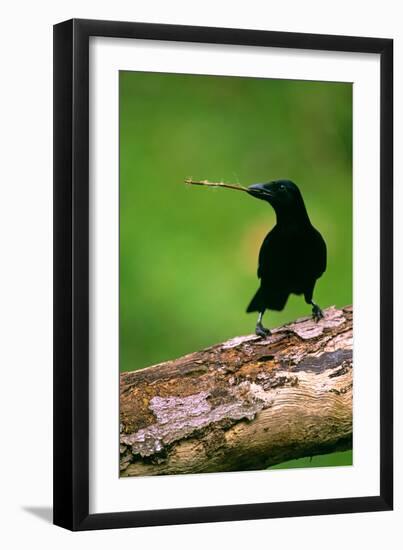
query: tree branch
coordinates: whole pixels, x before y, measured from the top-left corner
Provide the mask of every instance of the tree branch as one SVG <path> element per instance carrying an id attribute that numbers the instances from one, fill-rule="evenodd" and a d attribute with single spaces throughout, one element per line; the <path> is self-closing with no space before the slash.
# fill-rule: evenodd
<path id="1" fill-rule="evenodd" d="M 325 319 L 317 323 L 306 317 L 272 331 L 272 336 L 263 340 L 253 335 L 239 337 L 180 358 L 141 370 L 120 374 L 121 455 L 120 464 L 122 476 L 173 474 L 260 469 L 292 459 L 352 448 L 352 306 L 340 310 L 333 307 L 325 310 Z"/>

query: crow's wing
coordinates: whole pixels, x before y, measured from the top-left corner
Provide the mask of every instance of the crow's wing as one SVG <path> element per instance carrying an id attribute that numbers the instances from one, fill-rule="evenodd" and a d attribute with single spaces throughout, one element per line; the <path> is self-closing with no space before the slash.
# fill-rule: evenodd
<path id="1" fill-rule="evenodd" d="M 280 230 L 276 227 L 267 235 L 263 242 L 259 253 L 258 268 L 257 274 L 260 279 L 281 283 L 282 279 L 285 282 L 296 273 L 303 272 L 308 279 L 316 279 L 320 277 L 326 269 L 327 256 L 326 245 L 324 240 L 319 232 L 312 226 L 307 229 L 286 231 Z"/>
<path id="2" fill-rule="evenodd" d="M 316 229 L 312 227 L 312 232 L 310 240 L 311 240 L 310 253 L 312 260 L 312 267 L 314 271 L 313 276 L 317 279 L 325 272 L 327 264 L 327 251 L 326 244 L 321 234 Z"/>

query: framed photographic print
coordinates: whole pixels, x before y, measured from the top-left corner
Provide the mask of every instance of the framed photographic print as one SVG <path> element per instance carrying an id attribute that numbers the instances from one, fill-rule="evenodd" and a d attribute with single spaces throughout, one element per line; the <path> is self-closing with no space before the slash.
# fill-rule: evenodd
<path id="1" fill-rule="evenodd" d="M 81 530 L 387 510 L 393 506 L 392 233 L 393 180 L 392 133 L 393 41 L 384 39 L 72 19 L 54 26 L 54 523 L 68 529 Z"/>

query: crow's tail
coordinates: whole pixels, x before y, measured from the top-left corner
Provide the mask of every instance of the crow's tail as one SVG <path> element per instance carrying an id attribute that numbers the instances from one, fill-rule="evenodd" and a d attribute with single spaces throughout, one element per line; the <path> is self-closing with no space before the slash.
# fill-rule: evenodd
<path id="1" fill-rule="evenodd" d="M 260 312 L 262 309 L 262 291 L 261 287 L 260 287 L 255 294 L 250 303 L 246 311 L 247 313 L 254 312 Z"/>

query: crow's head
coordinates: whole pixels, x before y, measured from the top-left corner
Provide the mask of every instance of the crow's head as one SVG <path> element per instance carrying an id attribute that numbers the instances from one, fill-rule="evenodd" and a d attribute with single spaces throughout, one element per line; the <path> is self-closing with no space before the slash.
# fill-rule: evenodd
<path id="1" fill-rule="evenodd" d="M 250 185 L 248 188 L 248 193 L 256 198 L 269 202 L 275 210 L 293 209 L 303 204 L 302 196 L 296 184 L 289 180 L 276 180 L 266 183 L 261 183 Z"/>

